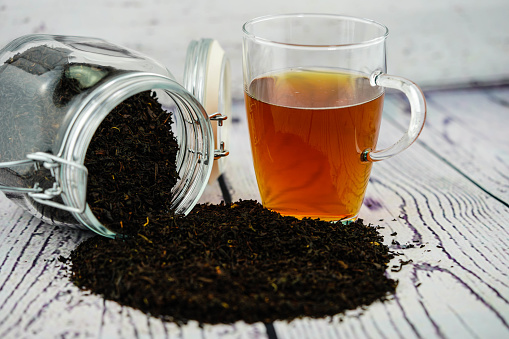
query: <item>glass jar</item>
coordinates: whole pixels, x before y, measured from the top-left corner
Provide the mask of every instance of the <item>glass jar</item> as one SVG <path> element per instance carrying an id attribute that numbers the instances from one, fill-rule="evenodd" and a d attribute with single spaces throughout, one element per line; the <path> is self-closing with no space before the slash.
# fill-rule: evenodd
<path id="1" fill-rule="evenodd" d="M 147 91 L 156 92 L 158 102 L 167 110 L 172 112 L 174 121 L 171 127 L 179 146 L 176 163 L 179 178 L 172 190 L 171 209 L 178 214 L 187 214 L 194 206 L 204 191 L 214 166 L 214 160 L 228 155 L 223 139 L 214 140 L 224 135 L 218 127 L 215 134 L 212 126 L 222 126 L 229 113 L 231 98 L 229 94 L 229 66 L 223 50 L 216 41 L 208 39 L 191 42 L 187 52 L 185 71 L 185 86 L 180 85 L 167 68 L 143 54 L 96 38 L 48 35 L 28 35 L 16 39 L 0 50 L 0 148 L 0 189 L 6 196 L 46 223 L 88 229 L 108 237 L 114 237 L 115 233 L 103 225 L 96 217 L 86 201 L 88 171 L 84 164 L 87 150 L 94 134 L 103 120 L 116 106 L 135 94 Z M 78 90 L 71 95 L 60 90 L 62 82 L 72 80 Z"/>

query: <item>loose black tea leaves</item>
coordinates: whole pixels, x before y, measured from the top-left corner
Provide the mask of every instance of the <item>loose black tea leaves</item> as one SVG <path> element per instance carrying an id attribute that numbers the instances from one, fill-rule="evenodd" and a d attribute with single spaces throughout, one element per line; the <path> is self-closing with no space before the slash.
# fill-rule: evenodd
<path id="1" fill-rule="evenodd" d="M 280 319 L 292 319 L 303 316 L 318 317 L 333 315 L 385 298 L 395 290 L 397 283 L 385 276 L 387 265 L 392 256 L 374 227 L 364 225 L 361 220 L 346 225 L 310 219 L 300 220 L 273 212 L 252 201 L 240 201 L 232 204 L 198 205 L 187 217 L 160 214 L 138 230 L 137 234 L 121 239 L 109 239 L 97 236 L 84 241 L 71 254 L 71 278 L 77 286 L 158 317 L 177 322 L 196 320 L 202 323 L 230 323 L 240 320 L 250 323 L 261 321 L 268 322 Z"/>
<path id="2" fill-rule="evenodd" d="M 170 212 L 172 196 L 171 191 L 178 179 L 176 160 L 178 144 L 171 129 L 172 117 L 159 103 L 154 92 L 147 91 L 132 96 L 121 103 L 107 115 L 94 135 L 88 148 L 85 164 L 89 171 L 87 193 L 87 201 L 94 214 L 103 225 L 120 234 L 136 234 L 140 228 L 159 216 Z"/>

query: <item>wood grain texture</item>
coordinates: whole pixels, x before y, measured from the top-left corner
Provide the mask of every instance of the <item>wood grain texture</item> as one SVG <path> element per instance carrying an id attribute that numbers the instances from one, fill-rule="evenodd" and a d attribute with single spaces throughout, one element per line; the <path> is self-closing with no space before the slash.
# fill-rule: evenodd
<path id="1" fill-rule="evenodd" d="M 427 93 L 429 111 L 427 124 L 419 140 L 409 150 L 391 159 L 375 164 L 360 217 L 368 223 L 378 225 L 387 245 L 398 255 L 389 263 L 387 275 L 399 281 L 396 294 L 384 303 L 380 302 L 325 319 L 298 319 L 291 322 L 278 321 L 273 324 L 276 338 L 500 338 L 509 336 L 509 208 L 506 188 L 509 184 L 506 156 L 509 152 L 504 126 L 509 113 L 505 98 L 509 97 L 509 88 L 497 88 Z M 269 338 L 265 324 L 247 325 L 243 323 L 199 327 L 195 321 L 181 327 L 171 323 L 166 323 L 137 311 L 80 290 L 70 283 L 57 257 L 65 256 L 83 240 L 90 237 L 90 233 L 45 225 L 21 210 L 0 194 L 0 338 Z M 259 199 L 251 158 L 248 133 L 242 101 L 235 101 L 230 149 L 231 154 L 223 177 L 232 199 Z M 400 136 L 408 119 L 406 100 L 396 95 L 387 95 L 380 143 L 389 143 Z M 218 182 L 208 186 L 200 201 L 217 203 L 223 198 Z"/>
<path id="2" fill-rule="evenodd" d="M 503 126 L 509 126 L 509 91 L 507 87 L 495 87 L 497 88 L 457 91 L 432 91 L 427 94 L 428 115 L 425 128 L 419 139 L 420 144 L 447 164 L 484 190 L 505 203 L 509 203 L 509 136 L 504 131 Z M 408 118 L 397 112 L 408 112 L 407 101 L 399 97 L 399 100 L 389 100 L 386 105 L 386 111 L 397 113 L 387 115 L 392 123 L 403 128 Z"/>

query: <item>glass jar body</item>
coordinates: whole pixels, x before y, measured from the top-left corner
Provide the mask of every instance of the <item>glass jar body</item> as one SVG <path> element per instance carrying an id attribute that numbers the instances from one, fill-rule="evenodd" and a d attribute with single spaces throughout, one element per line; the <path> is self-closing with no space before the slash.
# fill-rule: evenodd
<path id="1" fill-rule="evenodd" d="M 173 76 L 164 66 L 140 53 L 94 38 L 40 35 L 30 35 L 16 39 L 0 51 L 0 114 L 4 132 L 0 133 L 0 190 L 35 216 L 48 223 L 90 229 L 100 234 L 111 237 L 116 234 L 99 223 L 86 202 L 87 169 L 84 165 L 86 153 L 91 140 L 104 118 L 119 104 L 133 95 L 147 91 L 155 92 L 160 103 L 168 112 L 172 112 L 174 122 L 171 126 L 179 145 L 176 163 L 179 178 L 172 191 L 172 209 L 178 214 L 185 214 L 190 211 L 203 192 L 209 178 L 214 157 L 214 143 L 212 129 L 207 114 L 198 100 L 176 81 Z"/>

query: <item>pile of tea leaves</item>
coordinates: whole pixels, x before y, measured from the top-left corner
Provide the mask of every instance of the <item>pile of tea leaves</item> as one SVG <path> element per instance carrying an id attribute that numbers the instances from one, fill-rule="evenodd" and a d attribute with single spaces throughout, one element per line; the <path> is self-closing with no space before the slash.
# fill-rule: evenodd
<path id="1" fill-rule="evenodd" d="M 172 195 L 171 191 L 179 178 L 176 168 L 176 158 L 179 147 L 171 128 L 172 120 L 172 113 L 166 111 L 158 101 L 155 92 L 147 91 L 133 95 L 115 107 L 104 119 L 95 133 L 88 148 L 85 163 L 88 170 L 87 201 L 94 214 L 101 223 L 114 232 L 125 235 L 136 234 L 139 228 L 161 213 L 166 214 L 171 208 Z"/>
<path id="2" fill-rule="evenodd" d="M 261 321 L 268 322 L 280 319 L 290 320 L 302 316 L 317 317 L 330 316 L 387 298 L 395 290 L 397 282 L 386 277 L 385 271 L 392 256 L 376 228 L 358 220 L 347 225 L 311 219 L 298 219 L 273 212 L 250 200 L 241 200 L 232 204 L 222 203 L 217 205 L 207 204 L 197 205 L 188 216 L 173 216 L 168 213 L 151 218 L 137 233 L 127 237 L 112 239 L 96 236 L 81 243 L 69 256 L 71 280 L 81 288 L 163 319 L 180 323 L 195 320 L 201 323 L 230 323 L 240 320 L 250 323 Z"/>

